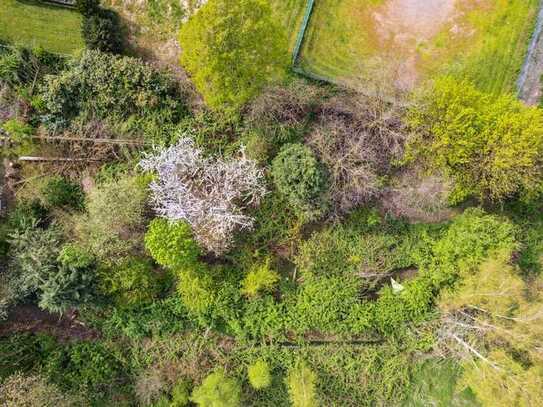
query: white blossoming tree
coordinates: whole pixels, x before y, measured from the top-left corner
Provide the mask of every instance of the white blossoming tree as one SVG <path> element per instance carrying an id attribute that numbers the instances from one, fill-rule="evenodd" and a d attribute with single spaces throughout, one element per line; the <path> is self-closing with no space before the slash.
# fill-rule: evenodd
<path id="1" fill-rule="evenodd" d="M 183 220 L 190 224 L 197 239 L 203 247 L 217 255 L 224 253 L 231 245 L 233 233 L 239 229 L 252 229 L 254 219 L 242 213 L 250 206 L 259 204 L 266 191 L 263 173 L 254 160 L 246 158 L 242 147 L 238 159 L 206 158 L 196 146 L 191 138 L 183 137 L 176 145 L 146 157 L 139 164 L 144 170 L 156 172 L 157 177 L 151 184 L 153 206 L 158 215 L 173 222 Z"/>

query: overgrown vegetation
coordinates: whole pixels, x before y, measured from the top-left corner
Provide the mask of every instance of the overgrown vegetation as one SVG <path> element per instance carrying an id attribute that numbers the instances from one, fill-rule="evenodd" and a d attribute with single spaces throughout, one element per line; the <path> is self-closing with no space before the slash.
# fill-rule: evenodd
<path id="1" fill-rule="evenodd" d="M 285 74 L 286 37 L 280 25 L 292 26 L 300 17 L 300 2 L 255 1 L 209 0 L 208 4 L 147 2 L 156 22 L 179 18 L 184 63 L 197 89 L 184 76 L 131 57 L 116 55 L 101 45 L 70 58 L 23 48 L 0 50 L 0 127 L 2 140 L 0 230 L 0 404 L 39 406 L 317 406 L 532 406 L 541 400 L 543 319 L 541 163 L 543 132 L 540 107 L 529 108 L 510 96 L 458 77 L 444 76 L 413 92 L 389 92 L 396 84 L 373 81 L 368 89 L 348 90 Z M 88 21 L 104 11 L 96 0 L 81 0 L 77 7 Z"/>

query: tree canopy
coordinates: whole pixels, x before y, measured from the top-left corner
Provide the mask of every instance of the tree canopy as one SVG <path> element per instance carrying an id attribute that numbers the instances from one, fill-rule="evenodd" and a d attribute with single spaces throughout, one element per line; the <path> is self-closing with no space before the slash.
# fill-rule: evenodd
<path id="1" fill-rule="evenodd" d="M 194 83 L 208 104 L 214 109 L 238 108 L 254 96 L 266 83 L 274 78 L 280 77 L 288 61 L 286 35 L 283 28 L 273 19 L 269 4 L 262 0 L 211 0 L 200 9 L 181 29 L 179 37 L 183 52 L 181 58 L 181 63 L 191 75 Z"/>

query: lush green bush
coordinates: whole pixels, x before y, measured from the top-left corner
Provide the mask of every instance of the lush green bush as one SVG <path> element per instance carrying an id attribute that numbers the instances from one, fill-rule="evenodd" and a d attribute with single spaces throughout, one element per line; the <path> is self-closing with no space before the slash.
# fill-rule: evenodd
<path id="1" fill-rule="evenodd" d="M 123 53 L 123 38 L 119 18 L 117 14 L 111 10 L 99 9 L 93 14 L 85 17 L 82 26 L 82 34 L 85 44 L 88 49 L 117 54 Z"/>
<path id="2" fill-rule="evenodd" d="M 39 226 L 43 226 L 47 224 L 49 212 L 48 211 L 39 200 L 33 200 L 29 201 L 21 201 L 17 202 L 14 208 L 12 208 L 8 214 L 6 225 L 9 230 L 24 230 L 35 225 Z"/>
<path id="3" fill-rule="evenodd" d="M 65 387 L 74 389 L 83 388 L 91 389 L 98 395 L 103 392 L 99 388 L 105 388 L 112 385 L 112 383 L 119 375 L 121 370 L 119 361 L 115 359 L 114 355 L 102 344 L 98 342 L 79 342 L 72 345 L 64 356 L 63 364 L 55 365 L 54 370 L 49 371 L 56 381 Z M 54 366 L 50 363 L 49 368 Z"/>
<path id="4" fill-rule="evenodd" d="M 427 92 L 420 102 L 412 106 L 410 121 L 417 134 L 410 142 L 410 158 L 422 157 L 432 170 L 443 173 L 454 181 L 454 190 L 450 196 L 451 202 L 458 203 L 470 196 L 497 201 L 518 197 L 529 200 L 539 195 L 543 187 L 543 112 L 539 109 L 526 106 L 511 95 L 501 96 L 495 99 L 490 95 L 484 94 L 467 82 L 459 82 L 449 77 L 437 81 L 432 89 Z"/>
<path id="5" fill-rule="evenodd" d="M 275 184 L 279 192 L 284 195 L 292 206 L 309 217 L 315 217 L 321 215 L 324 211 L 326 207 L 326 200 L 325 196 L 327 188 L 326 174 L 310 149 L 300 144 L 285 145 L 273 161 L 272 174 Z"/>
<path id="6" fill-rule="evenodd" d="M 314 372 L 303 362 L 298 362 L 296 366 L 291 369 L 288 374 L 287 382 L 289 394 L 293 407 L 316 407 L 318 403 L 316 391 L 316 382 L 317 378 Z"/>
<path id="7" fill-rule="evenodd" d="M 218 371 L 211 374 L 205 378 L 201 385 L 195 388 L 192 394 L 191 400 L 201 407 L 236 407 L 241 406 L 241 388 L 238 382 L 234 379 L 228 378 L 222 371 Z"/>
<path id="8" fill-rule="evenodd" d="M 84 193 L 80 185 L 72 182 L 60 176 L 55 176 L 50 178 L 44 186 L 42 193 L 47 207 L 68 207 L 76 209 L 82 208 L 84 203 Z"/>
<path id="9" fill-rule="evenodd" d="M 184 51 L 181 57 L 181 63 L 191 75 L 196 86 L 210 106 L 216 109 L 238 108 L 258 93 L 269 80 L 281 75 L 287 64 L 287 48 L 286 36 L 281 26 L 273 19 L 271 8 L 266 2 L 258 0 L 217 0 L 206 3 L 181 29 L 179 39 Z"/>
<path id="10" fill-rule="evenodd" d="M 270 292 L 274 287 L 280 278 L 277 272 L 271 269 L 270 262 L 268 258 L 264 263 L 255 265 L 249 272 L 244 279 L 242 283 L 242 288 L 241 290 L 243 294 L 249 297 L 254 297 L 262 293 Z"/>
<path id="11" fill-rule="evenodd" d="M 114 266 L 101 271 L 102 279 L 101 286 L 105 294 L 112 295 L 120 305 L 134 305 L 151 302 L 157 297 L 161 290 L 160 277 L 154 269 L 150 261 L 143 259 L 136 259 L 130 259 L 118 266 Z"/>
<path id="12" fill-rule="evenodd" d="M 263 360 L 258 360 L 248 367 L 248 375 L 249 381 L 251 385 L 254 389 L 259 390 L 270 386 L 272 378 L 269 365 Z"/>
<path id="13" fill-rule="evenodd" d="M 200 250 L 193 237 L 190 226 L 185 222 L 172 223 L 165 219 L 161 218 L 155 218 L 150 223 L 145 238 L 145 246 L 157 263 L 163 266 L 173 268 L 177 268 L 191 264 L 195 262 L 200 254 Z"/>
<path id="14" fill-rule="evenodd" d="M 134 58 L 122 57 L 96 51 L 87 51 L 79 58 L 72 61 L 66 70 L 59 75 L 46 77 L 41 92 L 45 108 L 45 113 L 42 118 L 46 124 L 53 126 L 65 126 L 78 117 L 85 119 L 109 119 L 115 123 L 123 123 L 119 128 L 125 134 L 137 133 L 155 123 L 167 128 L 180 120 L 185 113 L 184 99 L 173 79 L 169 76 Z"/>

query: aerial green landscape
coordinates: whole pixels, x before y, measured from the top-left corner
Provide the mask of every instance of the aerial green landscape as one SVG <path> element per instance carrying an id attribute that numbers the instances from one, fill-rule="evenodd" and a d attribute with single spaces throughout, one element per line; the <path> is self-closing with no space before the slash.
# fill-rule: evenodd
<path id="1" fill-rule="evenodd" d="M 543 4 L 533 0 L 0 0 L 0 407 L 363 407 L 539 407 L 543 397 Z"/>

